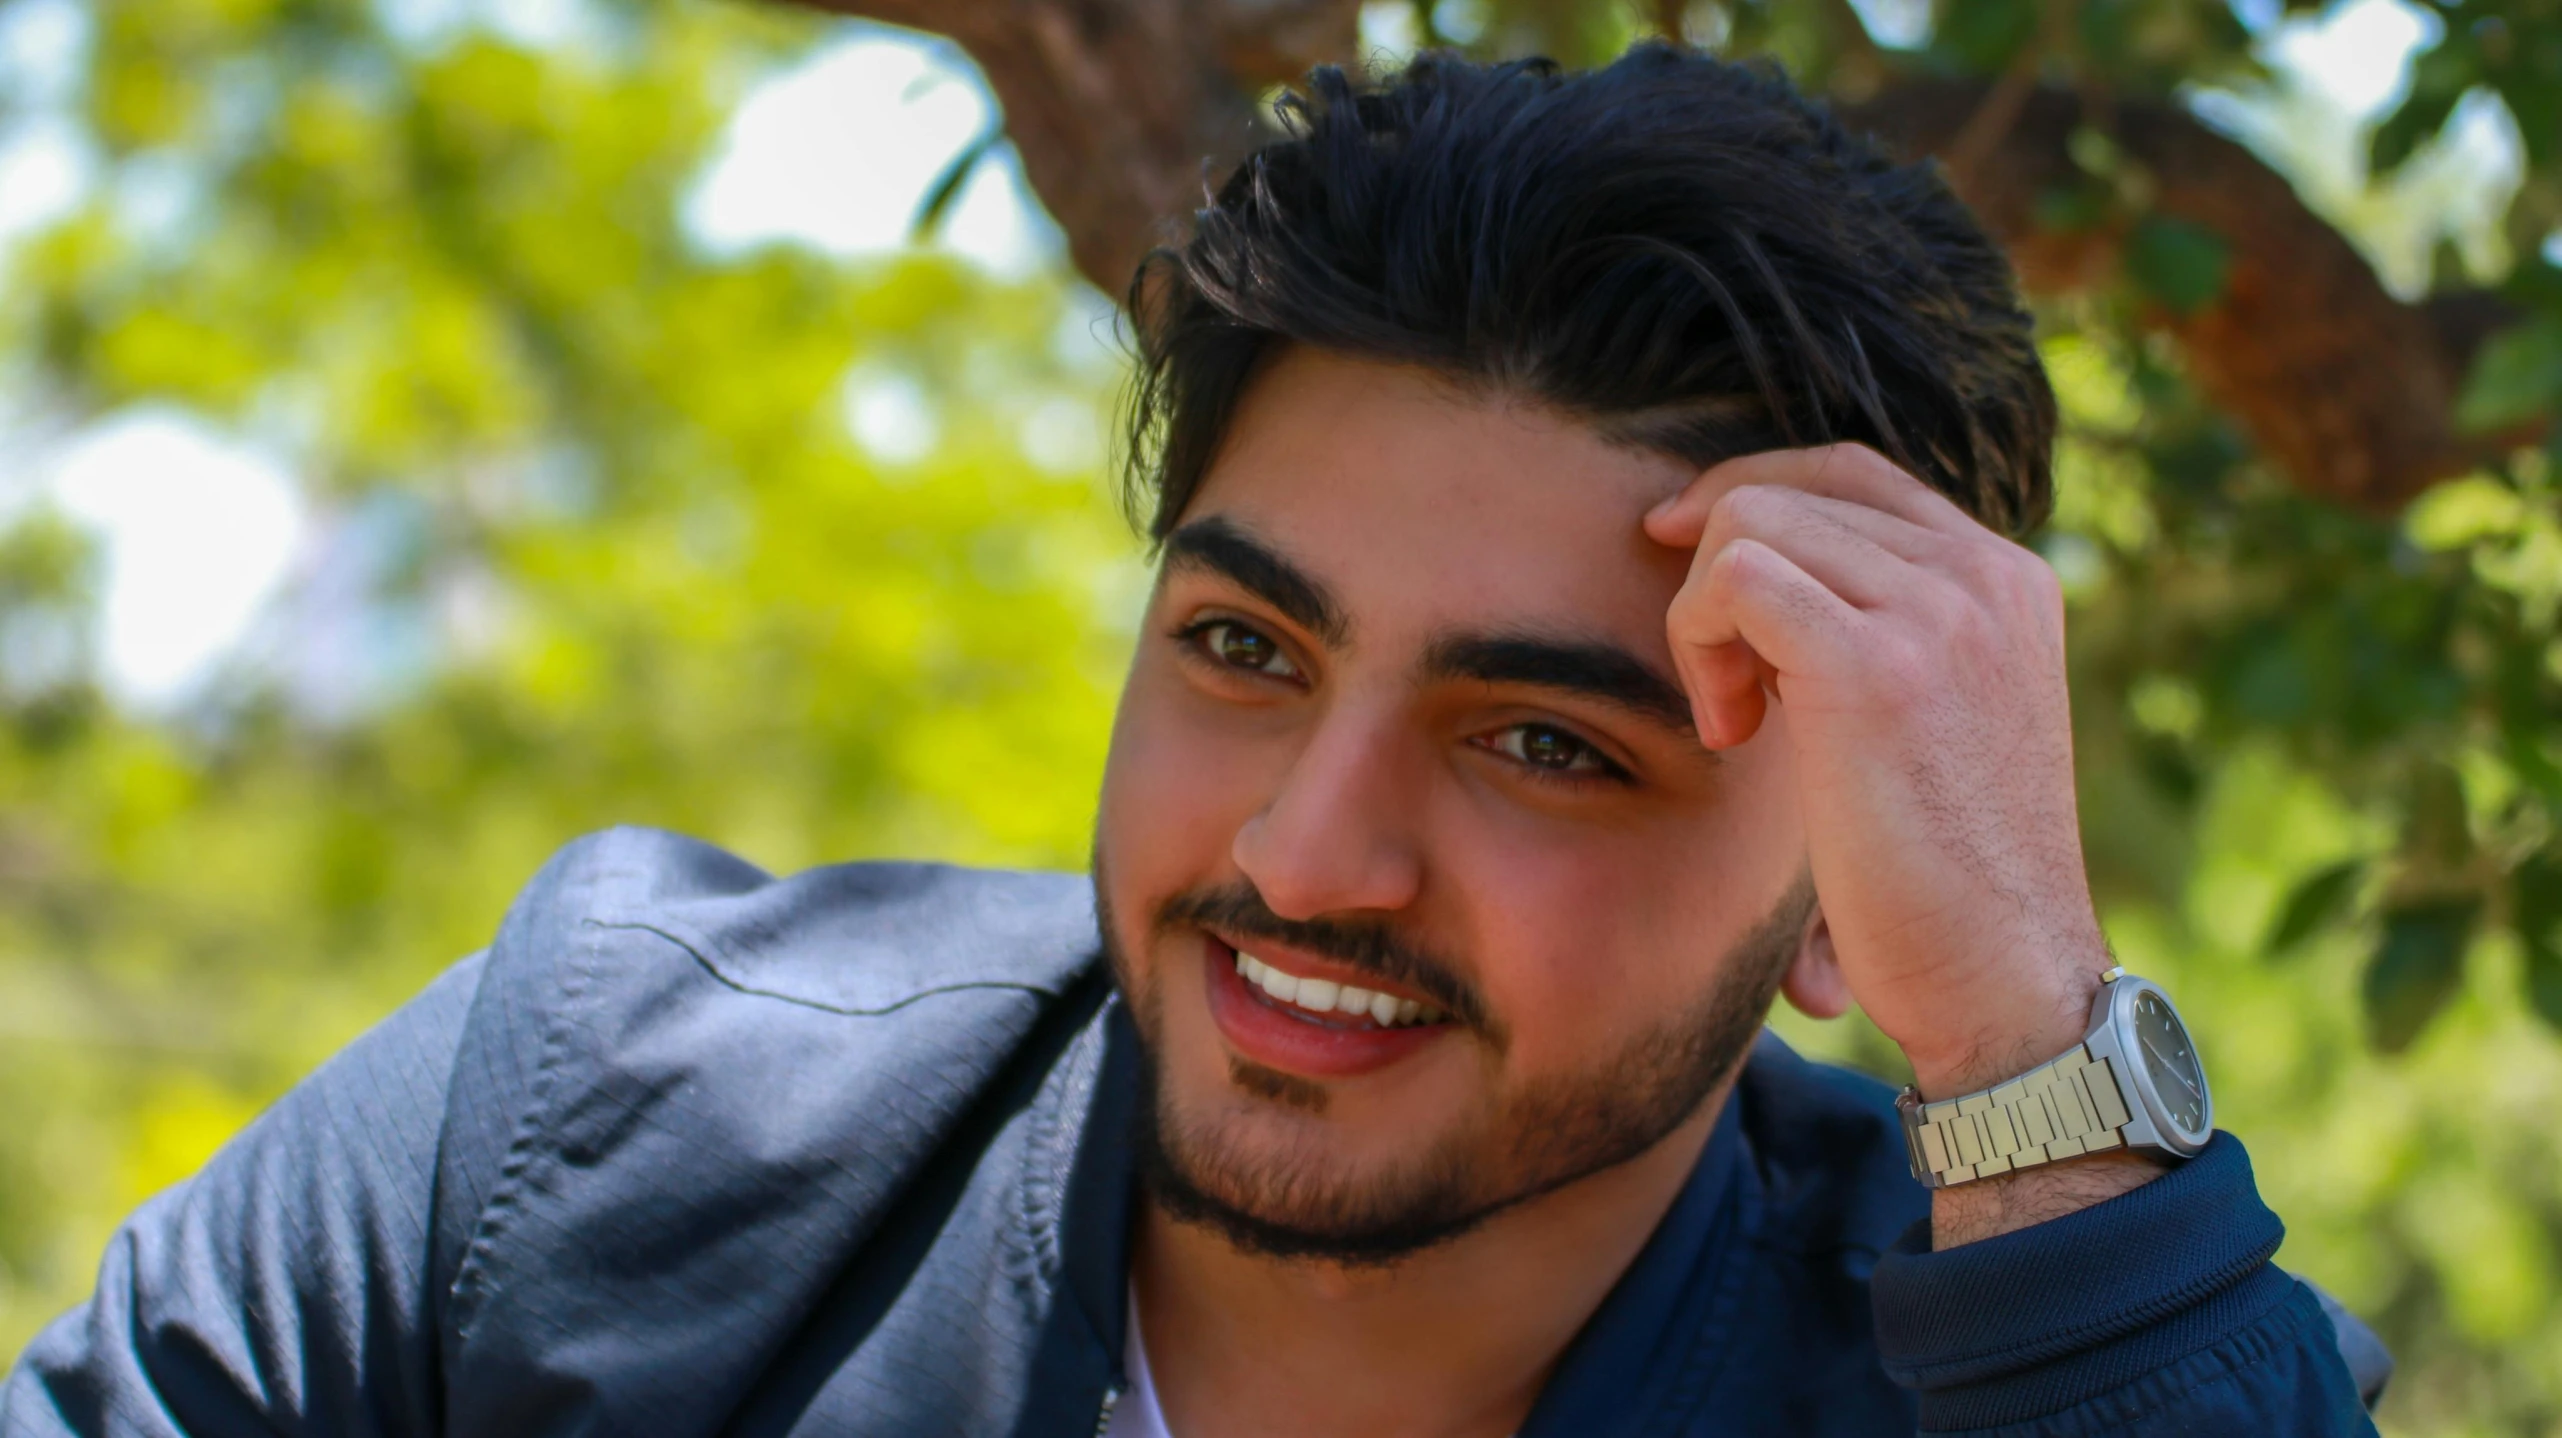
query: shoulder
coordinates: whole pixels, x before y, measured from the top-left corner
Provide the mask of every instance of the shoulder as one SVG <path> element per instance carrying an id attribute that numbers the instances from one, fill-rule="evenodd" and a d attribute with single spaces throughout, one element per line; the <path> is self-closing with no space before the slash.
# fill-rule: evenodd
<path id="1" fill-rule="evenodd" d="M 780 878 L 714 846 L 664 831 L 624 826 L 567 845 L 530 883 L 508 917 L 501 946 L 593 947 L 599 935 L 653 936 L 673 946 L 738 993 L 850 1014 L 889 1012 L 935 994 L 990 986 L 1058 993 L 1084 974 L 1096 956 L 1090 887 L 1083 876 L 970 869 L 931 863 L 879 862 L 831 865 Z"/>
<path id="2" fill-rule="evenodd" d="M 1769 1243 L 1811 1255 L 1845 1253 L 1862 1256 L 1855 1264 L 1861 1271 L 1929 1210 L 1928 1194 L 1911 1177 L 1890 1086 L 1866 1074 L 1805 1058 L 1767 1030 L 1756 1045 L 1737 1086 L 1736 1103 L 1767 1203 L 1765 1231 Z"/>
<path id="3" fill-rule="evenodd" d="M 470 1119 L 526 1111 L 541 1098 L 554 1113 L 578 1086 L 629 1082 L 656 1071 L 679 1076 L 695 1099 L 766 1103 L 817 1087 L 803 1078 L 777 1092 L 779 1076 L 811 1068 L 858 1077 L 877 1066 L 920 1066 L 962 1082 L 998 1063 L 1044 1010 L 1100 967 L 1089 885 L 1079 876 L 975 870 L 924 863 L 850 863 L 778 878 L 719 848 L 663 831 L 624 827 L 582 838 L 553 856 L 514 902 L 490 948 L 465 1032 L 454 1097 Z"/>
<path id="4" fill-rule="evenodd" d="M 439 1170 L 438 1269 L 450 1295 L 448 1361 L 470 1372 L 475 1354 L 525 1355 L 554 1333 L 651 1326 L 675 1288 L 725 1292 L 742 1333 L 804 1301 L 774 1270 L 821 1274 L 939 1152 L 1040 1026 L 1099 996 L 1101 984 L 1089 885 L 1081 876 L 995 872 L 916 863 L 845 864 L 779 878 L 715 847 L 664 832 L 625 827 L 578 840 L 553 858 L 517 898 L 488 953 L 449 1086 Z"/>

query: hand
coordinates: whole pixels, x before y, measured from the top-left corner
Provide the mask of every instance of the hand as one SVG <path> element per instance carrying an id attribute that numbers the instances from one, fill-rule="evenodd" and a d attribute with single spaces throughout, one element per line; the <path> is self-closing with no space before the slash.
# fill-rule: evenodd
<path id="1" fill-rule="evenodd" d="M 2107 954 L 2088 890 L 2076 817 L 2060 585 L 2043 559 L 1985 529 L 1949 501 L 1865 446 L 1838 445 L 1758 454 L 1713 467 L 1644 521 L 1656 542 L 1697 548 L 1688 579 L 1668 612 L 1669 639 L 1704 744 L 1726 750 L 1755 737 L 1774 695 L 1786 715 L 1815 886 L 1843 983 L 1872 1020 L 1904 1049 L 1927 1098 L 1995 1084 L 2064 1051 L 2080 1039 Z"/>

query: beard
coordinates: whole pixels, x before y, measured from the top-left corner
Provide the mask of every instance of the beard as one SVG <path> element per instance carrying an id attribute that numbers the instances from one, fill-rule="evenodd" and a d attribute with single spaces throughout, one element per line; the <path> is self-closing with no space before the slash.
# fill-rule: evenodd
<path id="1" fill-rule="evenodd" d="M 1447 1132 L 1412 1158 L 1365 1173 L 1346 1173 L 1318 1132 L 1305 1128 L 1280 1149 L 1239 1144 L 1217 1124 L 1178 1113 L 1159 1062 L 1164 1021 L 1159 989 L 1138 984 L 1117 939 L 1098 852 L 1093 874 L 1102 945 L 1140 1034 L 1142 1093 L 1133 1140 L 1139 1180 L 1168 1217 L 1213 1231 L 1243 1253 L 1376 1267 L 1456 1239 L 1506 1210 L 1636 1158 L 1688 1120 L 1744 1058 L 1764 1021 L 1816 902 L 1810 875 L 1802 876 L 1718 964 L 1715 979 L 1696 1000 L 1575 1073 L 1544 1077 L 1505 1097 L 1490 1113 Z M 1501 1054 L 1510 1034 L 1457 968 L 1380 925 L 1282 919 L 1243 881 L 1231 887 L 1181 893 L 1159 907 L 1150 931 L 1214 924 L 1227 933 L 1289 944 L 1428 994 L 1456 1027 Z M 1327 1106 L 1324 1087 L 1231 1058 L 1231 1082 L 1242 1091 L 1318 1114 Z"/>

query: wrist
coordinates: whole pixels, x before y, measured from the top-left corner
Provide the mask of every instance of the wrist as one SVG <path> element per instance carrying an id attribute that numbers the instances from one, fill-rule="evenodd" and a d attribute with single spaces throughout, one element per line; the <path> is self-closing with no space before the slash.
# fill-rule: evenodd
<path id="1" fill-rule="evenodd" d="M 2118 1196 L 2157 1179 L 2168 1170 L 2169 1161 L 2160 1155 L 2116 1149 L 1932 1191 L 1932 1248 L 1944 1250 L 2044 1223 Z"/>
<path id="2" fill-rule="evenodd" d="M 2103 955 L 2096 963 L 2076 960 L 2056 964 L 2047 983 L 2013 983 L 1974 1009 L 1983 1022 L 1962 1034 L 1936 1035 L 1901 1044 L 1923 1099 L 1937 1101 L 1994 1087 L 2063 1054 L 2083 1040 L 2089 1028 L 2092 1004 L 2111 961 Z"/>

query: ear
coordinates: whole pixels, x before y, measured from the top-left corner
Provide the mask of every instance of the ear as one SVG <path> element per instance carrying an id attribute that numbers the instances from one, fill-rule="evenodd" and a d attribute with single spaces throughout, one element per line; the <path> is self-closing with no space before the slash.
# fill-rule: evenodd
<path id="1" fill-rule="evenodd" d="M 1852 996 L 1841 971 L 1825 919 L 1819 905 L 1811 913 L 1795 954 L 1780 989 L 1790 1004 L 1809 1017 L 1820 1019 L 1837 1018 L 1851 1007 Z"/>

